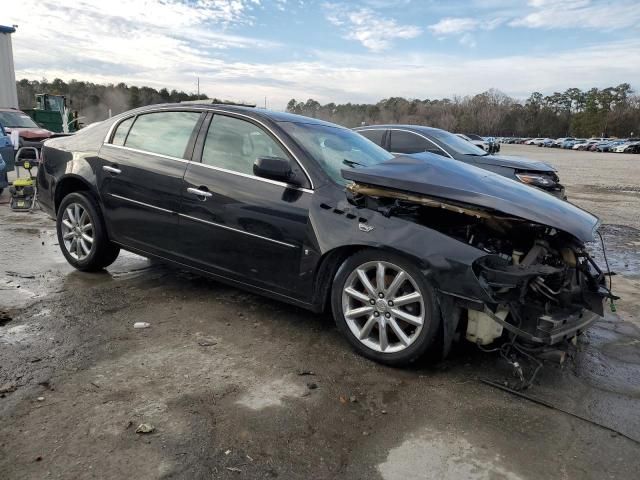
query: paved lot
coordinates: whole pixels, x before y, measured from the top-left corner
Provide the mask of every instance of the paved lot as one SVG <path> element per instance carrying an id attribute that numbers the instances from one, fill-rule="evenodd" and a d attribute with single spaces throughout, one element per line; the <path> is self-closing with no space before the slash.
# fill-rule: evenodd
<path id="1" fill-rule="evenodd" d="M 615 430 L 621 434 L 489 387 L 478 380 L 513 381 L 512 371 L 502 358 L 460 344 L 445 362 L 402 370 L 383 367 L 356 356 L 337 332 L 331 319 L 263 298 L 126 253 L 104 274 L 84 274 L 71 270 L 59 252 L 52 222 L 42 215 L 9 212 L 6 193 L 0 199 L 0 310 L 4 311 L 0 324 L 0 479 L 82 478 L 191 479 L 231 478 L 470 479 L 608 478 L 635 479 L 640 468 L 640 267 L 640 156 L 559 151 L 525 146 L 503 146 L 503 153 L 543 159 L 557 165 L 571 200 L 602 217 L 610 262 L 619 275 L 614 278 L 614 288 L 622 297 L 617 310 L 589 331 L 565 365 L 546 364 L 529 394 Z M 134 431 L 141 422 L 154 426 L 155 432 L 141 435 Z M 148 329 L 134 330 L 137 320 L 151 323 Z"/>

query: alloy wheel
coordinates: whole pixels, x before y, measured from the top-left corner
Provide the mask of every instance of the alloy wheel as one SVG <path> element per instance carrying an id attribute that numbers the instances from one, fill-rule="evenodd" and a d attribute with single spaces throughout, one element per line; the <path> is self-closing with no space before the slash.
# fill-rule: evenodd
<path id="1" fill-rule="evenodd" d="M 90 216 L 87 210 L 80 203 L 71 203 L 65 207 L 61 223 L 62 235 L 64 246 L 70 255 L 76 260 L 81 261 L 87 258 L 94 247 L 94 227 Z"/>
<path id="2" fill-rule="evenodd" d="M 349 328 L 355 337 L 368 348 L 383 353 L 396 353 L 409 347 L 418 337 L 424 325 L 425 311 L 423 296 L 416 282 L 410 274 L 398 266 L 386 261 L 372 261 L 363 264 L 352 271 L 344 285 L 342 295 L 342 312 Z"/>

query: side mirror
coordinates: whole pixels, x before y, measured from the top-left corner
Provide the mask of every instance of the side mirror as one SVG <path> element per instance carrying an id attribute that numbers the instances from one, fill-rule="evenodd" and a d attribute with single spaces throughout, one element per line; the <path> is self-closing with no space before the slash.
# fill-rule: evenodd
<path id="1" fill-rule="evenodd" d="M 296 183 L 294 174 L 291 167 L 290 160 L 278 157 L 265 156 L 256 159 L 253 166 L 253 172 L 255 176 L 288 183 Z"/>

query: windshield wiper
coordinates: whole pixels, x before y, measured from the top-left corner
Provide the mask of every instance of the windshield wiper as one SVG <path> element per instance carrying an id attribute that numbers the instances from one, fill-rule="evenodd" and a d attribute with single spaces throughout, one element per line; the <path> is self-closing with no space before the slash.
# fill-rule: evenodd
<path id="1" fill-rule="evenodd" d="M 355 166 L 366 167 L 366 165 L 350 160 L 346 159 L 343 159 L 342 163 L 352 168 L 353 168 L 357 167 Z"/>
<path id="2" fill-rule="evenodd" d="M 482 157 L 487 156 L 490 154 L 485 152 L 486 153 L 480 154 L 473 153 L 465 154 L 467 156 L 480 156 Z"/>

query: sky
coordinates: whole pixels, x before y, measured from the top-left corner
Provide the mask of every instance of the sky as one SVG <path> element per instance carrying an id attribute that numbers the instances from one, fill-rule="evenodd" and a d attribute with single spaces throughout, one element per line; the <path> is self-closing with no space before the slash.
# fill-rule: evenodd
<path id="1" fill-rule="evenodd" d="M 284 109 L 290 98 L 302 101 L 372 103 L 393 96 L 427 99 L 478 94 L 493 87 L 517 98 L 526 98 L 533 90 L 547 94 L 572 88 L 608 87 L 625 82 L 640 90 L 640 7 L 636 0 L 454 0 L 444 1 L 422 0 L 70 0 L 20 0 L 3 9 L 0 24 L 19 25 L 13 39 L 16 78 L 80 80 L 183 90 L 195 93 L 199 76 L 201 92 L 213 97 L 264 104 L 266 98 L 269 108 Z"/>

